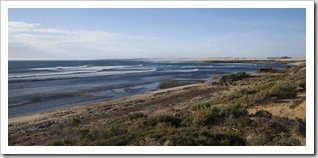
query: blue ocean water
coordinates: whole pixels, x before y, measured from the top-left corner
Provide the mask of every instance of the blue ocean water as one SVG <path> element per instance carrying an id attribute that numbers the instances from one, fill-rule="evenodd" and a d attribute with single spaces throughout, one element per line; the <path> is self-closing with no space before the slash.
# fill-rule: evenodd
<path id="1" fill-rule="evenodd" d="M 167 61 L 140 59 L 133 60 L 101 60 L 79 61 L 9 61 L 9 72 L 8 76 L 9 88 L 9 118 L 48 111 L 103 101 L 124 97 L 146 93 L 157 89 L 160 82 L 173 79 L 182 80 L 202 80 L 211 81 L 211 77 L 216 76 L 235 73 L 242 71 L 253 73 L 262 68 L 273 68 L 282 69 L 287 65 L 273 64 L 230 63 L 208 63 L 197 61 Z"/>

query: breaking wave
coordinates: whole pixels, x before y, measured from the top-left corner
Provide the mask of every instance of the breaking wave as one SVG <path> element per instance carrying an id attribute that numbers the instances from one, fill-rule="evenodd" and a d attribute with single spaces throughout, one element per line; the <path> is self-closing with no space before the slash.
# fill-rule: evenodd
<path id="1" fill-rule="evenodd" d="M 9 74 L 8 78 L 12 80 L 13 79 L 22 79 L 26 78 L 30 79 L 52 78 L 66 77 L 81 77 L 100 76 L 115 75 L 132 73 L 136 73 L 147 72 L 155 71 L 158 69 L 152 68 L 143 67 L 143 65 L 118 66 L 93 66 L 83 65 L 85 66 L 64 67 L 59 66 L 57 67 L 36 68 L 32 68 L 33 72 L 27 73 L 15 73 Z"/>
<path id="2" fill-rule="evenodd" d="M 173 70 L 166 70 L 163 72 L 196 72 L 200 70 L 197 69 L 177 69 Z"/>

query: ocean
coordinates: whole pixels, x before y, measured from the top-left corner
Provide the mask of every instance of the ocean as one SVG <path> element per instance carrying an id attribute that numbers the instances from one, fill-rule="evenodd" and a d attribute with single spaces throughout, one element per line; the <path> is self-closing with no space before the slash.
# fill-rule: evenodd
<path id="1" fill-rule="evenodd" d="M 109 100 L 141 94 L 156 90 L 161 82 L 169 80 L 204 80 L 208 82 L 213 81 L 212 77 L 244 71 L 250 73 L 254 73 L 261 68 L 271 68 L 282 69 L 288 65 L 274 64 L 233 63 L 209 63 L 198 61 L 168 61 L 145 59 L 135 59 L 133 60 L 99 60 L 77 61 L 9 61 L 8 79 L 9 91 L 9 110 L 9 118 L 66 108 Z"/>

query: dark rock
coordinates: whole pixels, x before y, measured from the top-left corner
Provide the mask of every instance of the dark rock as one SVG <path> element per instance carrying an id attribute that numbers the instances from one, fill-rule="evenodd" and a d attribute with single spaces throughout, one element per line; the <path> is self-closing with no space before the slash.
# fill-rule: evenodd
<path id="1" fill-rule="evenodd" d="M 281 73 L 282 71 L 283 70 L 279 70 L 271 68 L 262 68 L 257 72 L 260 73 Z"/>
<path id="2" fill-rule="evenodd" d="M 238 72 L 237 74 L 233 74 L 224 76 L 222 76 L 219 82 L 223 84 L 224 83 L 234 83 L 234 81 L 243 80 L 241 79 L 250 77 L 247 73 L 243 72 Z"/>

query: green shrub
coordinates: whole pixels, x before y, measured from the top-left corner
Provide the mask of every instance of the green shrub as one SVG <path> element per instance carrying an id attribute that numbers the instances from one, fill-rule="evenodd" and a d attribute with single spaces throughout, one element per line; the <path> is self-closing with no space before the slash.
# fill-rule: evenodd
<path id="1" fill-rule="evenodd" d="M 282 83 L 278 83 L 272 87 L 269 91 L 269 94 L 274 97 L 277 97 L 279 99 L 286 99 L 295 98 L 297 93 L 296 91 L 296 87 L 292 85 L 294 84 L 291 83 L 286 82 Z"/>
<path id="2" fill-rule="evenodd" d="M 254 123 L 253 122 L 250 118 L 246 117 L 244 118 L 237 119 L 236 124 L 239 128 L 242 128 L 250 126 Z"/>
<path id="3" fill-rule="evenodd" d="M 136 144 L 131 144 L 131 141 L 135 138 L 135 134 L 134 133 L 130 133 L 126 135 L 115 136 L 117 137 L 112 137 L 108 139 L 102 139 L 97 141 L 96 144 L 98 146 L 121 146 L 134 145 Z"/>
<path id="4" fill-rule="evenodd" d="M 258 133 L 255 135 L 254 135 L 247 140 L 247 145 L 250 146 L 264 146 L 268 144 L 270 142 L 271 142 L 272 139 L 270 134 L 269 133 L 261 132 L 263 133 Z"/>
<path id="5" fill-rule="evenodd" d="M 216 98 L 211 101 L 211 104 L 215 104 L 214 105 L 223 103 L 224 104 L 229 104 L 229 103 L 237 105 L 243 105 L 249 107 L 256 105 L 262 105 L 273 102 L 277 100 L 277 97 L 273 96 L 269 93 L 269 89 L 273 87 L 271 86 L 274 84 L 269 83 L 269 84 L 257 86 L 257 87 L 251 90 L 247 89 L 243 89 L 233 94 L 223 97 Z M 205 105 L 200 105 L 203 106 Z"/>
<path id="6" fill-rule="evenodd" d="M 127 129 L 119 124 L 118 125 L 116 124 L 114 125 L 112 125 L 106 128 L 103 132 L 103 137 L 107 139 L 107 138 L 111 138 L 111 137 L 120 135 L 125 134 L 127 133 Z"/>
<path id="7" fill-rule="evenodd" d="M 163 129 L 157 129 L 144 131 L 140 131 L 119 136 L 120 137 L 113 137 L 107 141 L 103 141 L 103 145 L 109 144 L 116 145 L 122 144 L 123 145 L 139 145 L 143 146 L 148 145 L 154 146 L 152 145 L 184 146 L 197 146 L 201 145 L 210 146 L 227 146 L 231 145 L 232 146 L 245 145 L 245 140 L 240 136 L 236 134 L 228 132 L 224 132 L 220 133 L 209 130 L 205 130 L 198 128 L 167 128 Z"/>
<path id="8" fill-rule="evenodd" d="M 192 120 L 194 124 L 198 125 L 199 126 L 213 125 L 223 123 L 221 122 L 225 121 L 225 118 L 238 118 L 242 116 L 246 116 L 248 113 L 246 109 L 238 105 L 232 105 L 234 106 L 222 107 L 217 107 L 215 106 L 210 109 L 204 110 L 199 111 L 195 113 Z"/>
<path id="9" fill-rule="evenodd" d="M 242 116 L 246 116 L 248 113 L 248 111 L 246 109 L 239 105 L 231 105 L 233 106 L 229 106 L 229 107 L 224 109 L 226 116 L 227 117 L 231 116 L 230 117 L 238 118 Z"/>
<path id="10" fill-rule="evenodd" d="M 172 122 L 160 122 L 156 124 L 155 128 L 163 129 L 166 128 L 172 127 L 174 126 L 170 123 Z"/>
<path id="11" fill-rule="evenodd" d="M 266 104 L 270 102 L 272 102 L 276 100 L 276 97 L 275 96 L 271 96 L 268 90 L 264 90 L 262 91 L 261 91 L 253 95 L 250 95 L 247 100 L 250 106 L 255 104 L 256 105 L 261 105 Z"/>
<path id="12" fill-rule="evenodd" d="M 181 122 L 182 122 L 182 120 L 176 117 L 169 115 L 159 115 L 157 116 L 153 116 L 148 118 L 144 123 L 146 126 L 150 127 L 154 127 L 159 123 L 167 123 L 172 126 L 175 127 L 179 127 Z"/>
<path id="13" fill-rule="evenodd" d="M 63 139 L 59 139 L 61 140 L 54 140 L 48 145 L 55 146 L 69 146 L 73 144 L 71 141 Z"/>
<path id="14" fill-rule="evenodd" d="M 304 90 L 306 90 L 306 79 L 304 79 L 296 81 L 297 88 L 298 87 L 299 87 L 303 89 Z"/>
<path id="15" fill-rule="evenodd" d="M 99 135 L 98 131 L 94 129 L 95 130 L 92 130 L 88 133 L 87 138 L 90 140 L 94 140 L 98 139 Z"/>
<path id="16" fill-rule="evenodd" d="M 69 124 L 72 126 L 78 126 L 79 125 L 81 121 L 80 120 L 75 118 L 71 118 L 69 121 Z"/>
<path id="17" fill-rule="evenodd" d="M 203 110 L 196 112 L 193 116 L 192 123 L 198 126 L 204 126 L 214 124 L 218 122 L 219 120 L 218 116 L 214 115 L 213 116 L 213 112 L 209 110 Z M 219 112 L 215 110 L 220 110 L 216 108 L 213 108 L 213 111 L 216 111 L 217 113 Z"/>
<path id="18" fill-rule="evenodd" d="M 128 115 L 128 120 L 131 120 L 129 121 L 135 120 L 139 118 L 145 118 L 148 116 L 142 113 L 138 112 L 137 113 L 133 113 Z"/>
<path id="19" fill-rule="evenodd" d="M 208 101 L 205 102 L 197 104 L 194 108 L 194 110 L 207 109 L 211 107 L 211 103 Z"/>
<path id="20" fill-rule="evenodd" d="M 293 128 L 293 132 L 295 132 L 295 133 L 300 135 L 304 137 L 306 137 L 306 121 L 299 118 L 294 119 L 296 120 L 296 122 Z"/>
<path id="21" fill-rule="evenodd" d="M 249 95 L 257 93 L 257 91 L 253 89 L 247 89 L 245 88 L 243 89 L 239 92 L 243 95 L 241 96 L 245 95 Z"/>
<path id="22" fill-rule="evenodd" d="M 216 133 L 204 131 L 199 132 L 201 131 L 194 132 L 196 131 L 191 131 L 191 133 L 189 132 L 181 132 L 176 135 L 177 134 L 168 135 L 164 138 L 165 142 L 169 140 L 169 145 L 180 146 L 178 145 L 187 146 L 197 146 L 201 145 L 206 146 L 240 146 L 245 145 L 245 140 L 243 139 L 239 136 L 234 134 L 228 133 Z"/>
<path id="23" fill-rule="evenodd" d="M 282 132 L 279 136 L 274 138 L 270 144 L 269 142 L 269 145 L 276 146 L 299 146 L 301 145 L 299 140 L 294 138 L 292 138 L 287 135 L 283 133 Z"/>
<path id="24" fill-rule="evenodd" d="M 84 128 L 82 129 L 81 129 L 77 132 L 83 137 L 84 137 L 88 135 L 90 131 L 89 129 Z"/>

